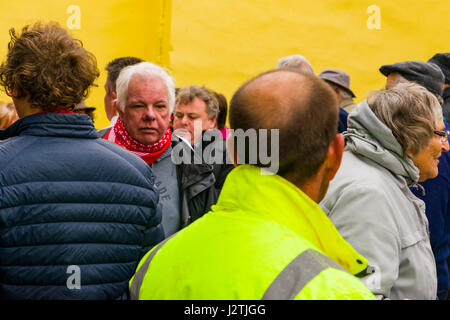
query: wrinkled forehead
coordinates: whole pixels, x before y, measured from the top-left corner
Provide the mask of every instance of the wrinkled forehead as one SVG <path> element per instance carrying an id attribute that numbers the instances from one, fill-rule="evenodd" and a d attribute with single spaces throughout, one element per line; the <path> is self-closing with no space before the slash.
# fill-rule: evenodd
<path id="1" fill-rule="evenodd" d="M 127 100 L 141 99 L 150 100 L 163 100 L 168 101 L 168 90 L 166 85 L 162 78 L 154 77 L 143 77 L 139 75 L 134 75 L 130 80 L 129 84 L 128 82 Z"/>

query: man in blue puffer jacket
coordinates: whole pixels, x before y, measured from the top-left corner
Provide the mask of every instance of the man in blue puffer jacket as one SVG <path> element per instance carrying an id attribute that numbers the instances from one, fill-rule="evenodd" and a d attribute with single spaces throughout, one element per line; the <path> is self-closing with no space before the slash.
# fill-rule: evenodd
<path id="1" fill-rule="evenodd" d="M 146 252 L 163 239 L 160 211 L 158 207 L 158 193 L 155 187 L 151 169 L 138 157 L 110 142 L 97 138 L 97 132 L 88 116 L 71 112 L 74 106 L 87 96 L 88 89 L 99 75 L 94 56 L 55 22 L 47 25 L 37 24 L 24 28 L 19 37 L 12 28 L 7 59 L 0 67 L 0 83 L 11 96 L 17 109 L 20 119 L 0 134 L 0 164 L 0 299 L 126 299 L 128 295 L 128 283 L 135 271 L 137 263 Z"/>

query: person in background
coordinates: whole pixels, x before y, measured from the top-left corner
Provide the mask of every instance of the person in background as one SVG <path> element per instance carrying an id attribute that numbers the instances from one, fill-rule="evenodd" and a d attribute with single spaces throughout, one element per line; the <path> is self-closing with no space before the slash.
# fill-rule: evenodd
<path id="1" fill-rule="evenodd" d="M 441 70 L 444 74 L 445 78 L 445 82 L 444 86 L 443 97 L 444 102 L 442 107 L 443 109 L 443 114 L 446 120 L 446 130 L 449 131 L 450 127 L 449 123 L 450 121 L 450 53 L 437 53 L 427 62 L 436 64 Z M 450 241 L 450 201 L 447 195 L 447 200 L 440 200 L 440 202 L 444 204 L 447 209 L 447 212 L 445 216 L 445 223 L 443 223 L 446 227 L 444 232 L 447 236 L 447 241 Z M 448 244 L 446 249 L 448 253 L 449 252 L 447 260 L 447 270 L 450 270 L 450 249 Z M 450 275 L 449 278 L 447 300 L 450 296 Z M 450 164 L 450 156 L 449 152 L 444 155 L 448 160 L 446 162 Z M 450 166 L 448 165 L 447 169 L 442 169 L 442 172 L 447 171 L 450 177 Z M 450 184 L 450 179 L 447 179 L 447 185 L 448 195 L 450 192 L 449 186 Z M 444 269 L 446 265 L 442 265 Z M 441 171 L 441 167 L 439 170 Z"/>
<path id="2" fill-rule="evenodd" d="M 178 91 L 175 105 L 173 126 L 174 132 L 177 136 L 182 137 L 192 146 L 193 152 L 201 155 L 203 162 L 212 166 L 215 178 L 215 188 L 219 193 L 228 174 L 234 167 L 231 161 L 228 157 L 226 142 L 222 137 L 220 131 L 216 129 L 217 120 L 219 113 L 219 104 L 213 92 L 204 87 L 194 85 L 181 87 Z"/>
<path id="3" fill-rule="evenodd" d="M 0 84 L 11 96 L 20 118 L 5 130 L 0 130 L 0 147 L 0 276 L 0 299 L 38 300 L 49 299 L 103 300 L 104 299 L 128 299 L 128 283 L 141 257 L 153 246 L 162 240 L 161 213 L 157 210 L 158 196 L 151 170 L 141 159 L 117 146 L 97 137 L 97 131 L 88 115 L 73 112 L 74 107 L 88 96 L 89 90 L 99 73 L 94 55 L 83 48 L 80 41 L 71 37 L 58 23 L 39 23 L 25 26 L 20 34 L 11 28 L 7 57 L 0 67 Z"/>
<path id="4" fill-rule="evenodd" d="M 441 105 L 443 101 L 442 95 L 445 78 L 442 72 L 438 66 L 434 64 L 420 61 L 405 61 L 392 64 L 382 65 L 379 70 L 386 78 L 385 88 L 388 89 L 392 88 L 401 83 L 407 83 L 414 82 L 424 87 L 436 97 Z"/>
<path id="5" fill-rule="evenodd" d="M 74 107 L 74 112 L 81 114 L 87 114 L 91 119 L 94 123 L 94 112 L 96 108 L 95 107 L 91 107 L 86 105 L 84 100 L 81 101 L 83 102 L 81 102 Z"/>
<path id="6" fill-rule="evenodd" d="M 230 123 L 234 135 L 226 141 L 233 141 L 241 131 L 254 131 L 259 139 L 264 139 L 270 145 L 279 145 L 279 156 L 269 164 L 258 151 L 257 163 L 250 165 L 246 155 L 250 154 L 253 146 L 249 141 L 233 145 L 232 153 L 237 167 L 228 175 L 217 203 L 212 210 L 197 221 L 160 244 L 143 258 L 135 276 L 130 282 L 131 299 L 207 299 L 244 300 L 335 299 L 375 299 L 369 290 L 353 274 L 364 272 L 368 262 L 344 240 L 317 204 L 325 194 L 328 184 L 339 167 L 344 146 L 343 137 L 335 131 L 338 119 L 336 99 L 331 89 L 316 76 L 298 72 L 293 70 L 271 70 L 254 78 L 243 85 L 234 95 L 230 103 Z"/>
<path id="7" fill-rule="evenodd" d="M 204 131 L 216 128 L 217 118 L 219 114 L 219 107 L 218 102 L 213 92 L 204 87 L 194 85 L 190 86 L 184 86 L 179 89 L 176 96 L 176 100 L 174 112 L 173 128 L 175 133 L 180 132 L 176 135 L 187 137 L 188 142 L 193 146 L 201 141 Z"/>
<path id="8" fill-rule="evenodd" d="M 350 88 L 350 76 L 342 70 L 336 69 L 324 69 L 319 75 L 319 77 L 326 81 L 332 88 L 336 95 L 338 100 L 339 114 L 339 119 L 338 132 L 343 133 L 347 128 L 347 121 L 348 113 L 356 107 L 355 103 L 353 102 L 354 94 Z"/>
<path id="9" fill-rule="evenodd" d="M 353 100 L 356 96 L 350 88 L 350 76 L 345 72 L 341 70 L 337 69 L 324 69 L 319 75 L 319 77 L 326 81 L 332 88 L 335 92 L 339 103 L 339 107 L 343 109 L 349 114 L 356 106 Z"/>
<path id="10" fill-rule="evenodd" d="M 312 66 L 308 60 L 303 56 L 298 54 L 294 54 L 289 56 L 283 57 L 278 60 L 276 65 L 276 69 L 285 69 L 283 68 L 294 69 L 303 72 L 311 74 L 315 74 L 314 73 Z"/>
<path id="11" fill-rule="evenodd" d="M 428 60 L 428 63 L 432 63 L 438 66 L 441 70 L 445 76 L 444 89 L 442 94 L 443 98 L 443 114 L 447 122 L 450 122 L 450 53 L 436 53 L 432 58 Z"/>
<path id="12" fill-rule="evenodd" d="M 114 105 L 113 101 L 117 98 L 116 87 L 116 81 L 122 69 L 127 66 L 133 65 L 144 61 L 140 58 L 134 57 L 121 57 L 115 59 L 108 63 L 105 69 L 107 72 L 107 79 L 104 86 L 105 91 L 104 102 L 105 110 L 107 117 L 110 122 L 110 126 L 106 128 L 99 132 L 100 136 L 101 136 L 113 126 L 118 118 L 118 114 L 117 110 Z"/>
<path id="13" fill-rule="evenodd" d="M 439 159 L 438 170 L 438 177 L 421 182 L 420 186 L 411 188 L 414 195 L 425 202 L 425 210 L 428 221 L 428 225 L 430 236 L 430 241 L 436 263 L 438 282 L 437 295 L 439 299 L 444 300 L 448 298 L 449 280 L 449 272 L 446 260 L 449 256 L 450 232 L 450 218 L 449 214 L 450 206 L 449 200 L 450 192 L 450 152 L 444 151 Z M 441 98 L 440 92 L 444 86 L 444 78 L 438 69 L 428 63 L 422 62 L 411 61 L 407 62 L 400 62 L 393 65 L 389 65 L 383 66 L 383 72 L 388 74 L 385 88 L 389 89 L 400 83 L 408 83 L 412 82 L 420 84 L 429 91 L 435 94 L 437 98 Z M 450 128 L 448 123 L 444 121 L 445 128 L 443 133 L 448 132 Z M 448 138 L 444 135 L 442 139 L 446 140 Z M 406 79 L 407 76 L 410 80 Z"/>
<path id="14" fill-rule="evenodd" d="M 228 112 L 228 103 L 226 97 L 222 94 L 217 92 L 213 92 L 219 104 L 219 114 L 217 117 L 216 128 L 220 131 L 223 138 L 223 139 L 227 139 L 230 133 L 230 129 L 226 125 L 227 116 Z"/>
<path id="15" fill-rule="evenodd" d="M 0 102 L 0 129 L 4 129 L 8 127 L 15 122 L 19 118 L 14 105 L 12 102 Z"/>
<path id="16" fill-rule="evenodd" d="M 441 136 L 444 126 L 441 107 L 436 97 L 423 87 L 413 83 L 402 83 L 389 90 L 380 90 L 372 93 L 348 115 L 348 128 L 344 135 L 347 141 L 341 166 L 320 205 L 344 238 L 369 260 L 370 272 L 362 280 L 379 299 L 436 299 L 437 285 L 436 266 L 428 235 L 428 225 L 423 201 L 414 196 L 409 187 L 438 175 L 438 159 L 442 153 L 449 150 L 448 142 L 444 142 Z"/>

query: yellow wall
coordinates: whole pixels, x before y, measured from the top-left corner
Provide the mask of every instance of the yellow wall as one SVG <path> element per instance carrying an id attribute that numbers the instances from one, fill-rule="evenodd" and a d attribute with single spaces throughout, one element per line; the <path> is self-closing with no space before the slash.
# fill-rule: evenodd
<path id="1" fill-rule="evenodd" d="M 81 0 L 16 0 L 12 1 L 0 1 L 0 61 L 5 60 L 9 38 L 8 29 L 13 27 L 19 30 L 25 25 L 40 20 L 44 22 L 56 21 L 71 32 L 74 37 L 82 40 L 85 48 L 95 54 L 101 75 L 95 83 L 99 86 L 92 89 L 91 93 L 86 102 L 87 105 L 96 107 L 95 118 L 95 124 L 97 128 L 103 128 L 109 124 L 105 114 L 103 101 L 106 76 L 105 65 L 115 58 L 123 56 L 135 56 L 165 65 L 169 64 L 168 45 L 170 26 L 170 1 L 160 0 L 113 0 L 103 1 Z M 2 92 L 0 96 L 0 100 L 10 99 Z M 77 6 L 75 11 L 69 10 L 71 5 Z"/>
<path id="2" fill-rule="evenodd" d="M 368 1 L 302 0 L 226 0 L 222 1 L 202 0 L 119 0 L 100 1 L 83 0 L 17 0 L 0 2 L 0 57 L 5 57 L 8 39 L 8 29 L 12 26 L 19 28 L 40 19 L 44 21 L 55 20 L 66 26 L 71 17 L 67 10 L 70 5 L 78 6 L 81 12 L 80 29 L 70 30 L 73 35 L 82 40 L 86 48 L 96 55 L 101 75 L 97 82 L 99 87 L 93 89 L 87 104 L 97 107 L 95 124 L 98 129 L 108 124 L 103 107 L 103 85 L 106 78 L 105 65 L 116 57 L 131 55 L 161 64 L 172 71 L 177 86 L 193 84 L 206 85 L 225 94 L 229 98 L 242 83 L 254 75 L 274 67 L 279 57 L 297 53 L 307 56 L 317 74 L 324 68 L 338 68 L 350 73 L 352 89 L 357 96 L 356 102 L 363 100 L 369 91 L 383 86 L 385 78 L 377 71 L 381 65 L 406 60 L 426 60 L 437 52 L 450 52 L 450 26 L 448 22 L 450 10 L 450 1 L 434 0 L 427 1 L 387 0 Z M 369 29 L 367 25 L 368 20 L 374 26 L 373 14 L 366 12 L 370 5 L 376 5 L 380 10 L 380 29 Z M 0 99 L 6 99 L 6 95 L 0 95 Z"/>
<path id="3" fill-rule="evenodd" d="M 312 0 L 234 0 L 222 1 L 200 0 L 191 1 L 173 0 L 171 66 L 178 85 L 204 84 L 224 93 L 229 98 L 244 81 L 263 71 L 274 68 L 279 57 L 297 53 L 304 55 L 312 64 L 317 74 L 325 68 L 339 68 L 349 73 L 357 102 L 361 102 L 369 91 L 384 86 L 385 78 L 377 71 L 381 65 L 408 60 L 428 60 L 435 52 L 450 52 L 450 1 L 435 0 L 429 1 L 386 0 L 356 1 Z M 381 24 L 380 29 L 368 29 L 367 24 L 373 15 L 365 12 L 370 5 L 376 5 L 380 8 Z"/>

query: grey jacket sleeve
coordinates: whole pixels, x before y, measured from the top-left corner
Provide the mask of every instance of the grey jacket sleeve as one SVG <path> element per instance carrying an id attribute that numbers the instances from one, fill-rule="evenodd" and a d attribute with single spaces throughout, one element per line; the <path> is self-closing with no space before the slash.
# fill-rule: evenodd
<path id="1" fill-rule="evenodd" d="M 327 196 L 321 204 L 322 209 L 326 212 L 343 237 L 361 254 L 368 260 L 370 274 L 361 279 L 378 299 L 384 299 L 389 298 L 391 289 L 398 276 L 400 260 L 401 244 L 393 217 L 396 213 L 395 203 L 390 200 L 385 191 L 371 186 L 359 186 L 357 188 L 353 187 L 344 192 Z"/>

